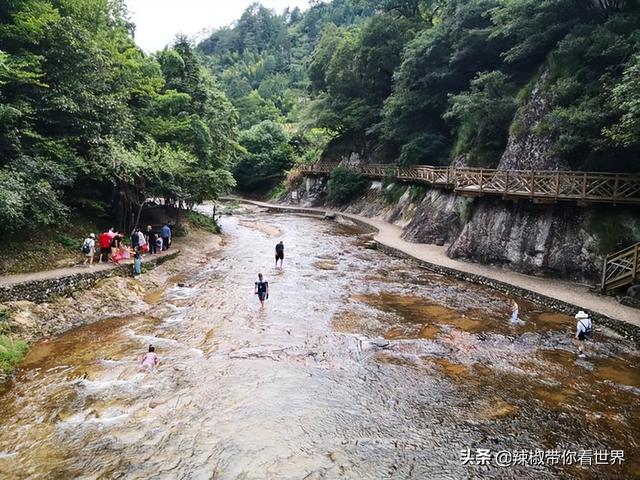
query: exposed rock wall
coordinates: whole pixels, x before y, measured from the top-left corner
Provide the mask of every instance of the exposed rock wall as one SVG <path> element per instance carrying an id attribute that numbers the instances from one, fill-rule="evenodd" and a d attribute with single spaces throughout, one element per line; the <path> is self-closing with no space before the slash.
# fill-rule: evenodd
<path id="1" fill-rule="evenodd" d="M 482 197 L 471 201 L 449 191 L 430 189 L 421 201 L 412 201 L 408 191 L 390 206 L 379 182 L 374 182 L 370 191 L 366 196 L 351 203 L 344 211 L 384 219 L 405 229 L 404 236 L 407 240 L 424 243 L 433 243 L 439 238 L 450 244 L 448 251 L 449 256 L 487 264 L 494 264 L 525 273 L 558 276 L 596 284 L 599 280 L 604 254 L 609 253 L 601 245 L 607 245 L 616 234 L 630 243 L 640 241 L 640 213 L 638 209 L 611 206 L 583 207 L 567 202 L 551 205 L 535 204 L 525 200 L 514 202 L 494 197 Z M 507 145 L 497 168 L 503 170 L 569 170 L 567 162 L 554 156 L 552 149 L 554 139 L 541 133 L 537 127 L 551 108 L 542 88 L 547 74 L 543 73 L 531 93 L 529 101 L 519 109 L 512 124 Z M 313 179 L 311 188 L 305 188 L 309 199 L 305 205 L 322 205 L 325 197 L 322 192 L 327 180 Z M 368 163 L 370 159 L 360 153 L 339 157 L 343 164 Z M 606 231 L 615 216 L 612 226 L 620 231 L 610 236 Z M 458 159 L 455 166 L 462 166 L 463 160 Z M 610 245 L 612 249 L 620 246 Z"/>
<path id="2" fill-rule="evenodd" d="M 590 219 L 597 208 L 580 207 L 568 202 L 549 205 L 534 204 L 525 200 L 515 203 L 494 198 L 483 197 L 478 199 L 470 219 L 448 250 L 449 256 L 490 264 L 499 264 L 516 271 L 566 277 L 593 283 L 599 280 L 603 259 L 599 251 L 599 240 Z M 549 105 L 540 88 L 545 78 L 544 73 L 532 93 L 529 102 L 519 110 L 513 123 L 509 140 L 498 166 L 499 170 L 569 170 L 569 165 L 552 154 L 551 147 L 553 139 L 540 134 L 536 128 L 549 110 Z M 640 223 L 638 213 L 618 207 L 602 207 L 618 214 L 623 213 L 623 222 L 629 224 Z"/>
<path id="3" fill-rule="evenodd" d="M 409 241 L 420 243 L 435 243 L 439 238 L 448 243 L 454 241 L 460 233 L 463 227 L 461 218 L 465 208 L 470 208 L 471 203 L 451 192 L 442 190 L 430 189 L 423 200 L 417 208 L 413 217 L 405 229 L 404 238 Z"/>

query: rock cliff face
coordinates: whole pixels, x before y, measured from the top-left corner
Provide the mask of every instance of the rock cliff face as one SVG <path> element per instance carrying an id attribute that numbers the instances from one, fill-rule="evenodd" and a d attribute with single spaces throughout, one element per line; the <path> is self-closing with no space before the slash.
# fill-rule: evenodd
<path id="1" fill-rule="evenodd" d="M 453 193 L 441 190 L 430 190 L 417 208 L 413 217 L 405 229 L 403 237 L 409 241 L 420 243 L 435 243 L 437 239 L 442 239 L 449 244 L 456 239 L 462 229 L 461 217 L 465 208 L 469 208 L 471 204 Z"/>
<path id="2" fill-rule="evenodd" d="M 511 127 L 507 146 L 497 168 L 501 170 L 569 170 L 569 165 L 564 161 L 554 156 L 550 153 L 552 138 L 538 134 L 535 130 L 543 118 L 550 111 L 549 104 L 542 91 L 541 86 L 546 77 L 544 73 L 532 91 L 530 101 L 517 112 Z"/>
<path id="3" fill-rule="evenodd" d="M 589 281 L 597 280 L 603 260 L 598 253 L 598 241 L 590 230 L 590 209 L 575 206 L 569 203 L 550 205 L 533 204 L 526 201 L 515 203 L 498 199 L 484 197 L 478 200 L 470 219 L 448 250 L 449 257 L 464 258 L 483 263 L 498 264 L 522 272 L 554 275 Z M 513 123 L 507 146 L 498 166 L 499 170 L 569 170 L 568 164 L 550 154 L 552 139 L 537 133 L 536 128 L 549 109 L 548 104 L 540 88 L 544 75 L 533 90 L 529 102 L 519 110 Z"/>
<path id="4" fill-rule="evenodd" d="M 624 238 L 629 245 L 640 240 L 640 212 L 636 209 L 611 206 L 583 207 L 567 202 L 550 205 L 535 204 L 525 200 L 514 202 L 498 198 L 482 197 L 471 201 L 448 191 L 431 189 L 419 200 L 412 201 L 408 188 L 396 203 L 385 201 L 385 193 L 380 183 L 374 183 L 368 194 L 345 208 L 348 212 L 382 218 L 405 228 L 404 237 L 411 242 L 433 243 L 440 238 L 449 244 L 448 256 L 489 264 L 496 264 L 523 273 L 557 276 L 595 284 L 599 279 L 604 254 L 628 244 L 615 245 L 615 241 Z M 506 148 L 499 162 L 498 170 L 569 170 L 569 165 L 551 153 L 553 139 L 540 134 L 537 127 L 550 108 L 541 86 L 545 79 L 544 73 L 531 93 L 529 101 L 516 114 Z M 313 205 L 323 204 L 326 180 L 306 179 L 307 185 L 301 190 L 302 204 Z M 340 157 L 343 163 L 360 163 L 369 159 L 356 154 Z M 618 229 L 614 236 L 609 233 L 610 228 Z"/>

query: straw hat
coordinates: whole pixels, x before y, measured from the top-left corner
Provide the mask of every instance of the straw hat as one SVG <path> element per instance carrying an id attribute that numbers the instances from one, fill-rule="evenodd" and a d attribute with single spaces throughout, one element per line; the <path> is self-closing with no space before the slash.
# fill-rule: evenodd
<path id="1" fill-rule="evenodd" d="M 590 316 L 583 311 L 579 311 L 575 316 L 575 318 L 579 320 L 584 319 L 588 319 L 589 317 Z"/>
<path id="2" fill-rule="evenodd" d="M 93 239 L 95 238 L 95 234 L 94 233 L 90 233 L 89 236 L 89 237 Z"/>

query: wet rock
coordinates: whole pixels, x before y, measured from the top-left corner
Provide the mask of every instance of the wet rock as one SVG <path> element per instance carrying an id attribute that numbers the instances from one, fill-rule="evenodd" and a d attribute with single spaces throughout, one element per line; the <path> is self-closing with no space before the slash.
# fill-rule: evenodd
<path id="1" fill-rule="evenodd" d="M 371 344 L 376 347 L 380 348 L 385 349 L 390 347 L 390 341 L 381 337 L 380 337 L 373 340 L 371 340 Z"/>

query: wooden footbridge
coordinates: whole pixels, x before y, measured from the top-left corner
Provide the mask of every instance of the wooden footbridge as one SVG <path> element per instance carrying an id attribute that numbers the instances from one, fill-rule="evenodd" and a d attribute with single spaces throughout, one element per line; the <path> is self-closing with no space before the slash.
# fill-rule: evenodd
<path id="1" fill-rule="evenodd" d="M 640 283 L 640 243 L 637 244 L 615 253 L 609 255 L 605 258 L 603 270 L 601 287 L 604 292 L 612 291 L 618 288 L 625 287 L 629 285 Z"/>
<path id="2" fill-rule="evenodd" d="M 561 201 L 571 201 L 583 206 L 589 204 L 640 205 L 640 175 L 634 174 L 602 173 L 598 172 L 497 170 L 496 169 L 414 166 L 401 167 L 390 165 L 347 165 L 343 167 L 373 179 L 393 178 L 400 181 L 426 184 L 432 187 L 452 190 L 458 194 L 471 197 L 486 196 L 497 196 L 511 200 L 528 199 L 537 203 L 555 203 Z M 607 256 L 604 262 L 601 287 L 604 293 L 640 282 L 640 243 L 631 247 Z M 300 167 L 300 172 L 305 175 L 327 175 L 339 165 L 325 162 Z"/>
<path id="3" fill-rule="evenodd" d="M 401 167 L 389 165 L 342 166 L 373 179 L 391 178 L 406 182 L 422 183 L 433 187 L 452 190 L 461 195 L 473 197 L 480 196 L 500 196 L 506 199 L 528 199 L 537 203 L 552 203 L 560 201 L 571 201 L 583 205 L 594 203 L 623 204 L 633 204 L 640 205 L 640 175 L 634 174 L 600 173 L 596 172 L 499 170 L 493 169 L 420 166 L 411 166 Z M 326 175 L 336 168 L 339 164 L 323 163 L 300 166 L 301 173 L 308 175 Z"/>

